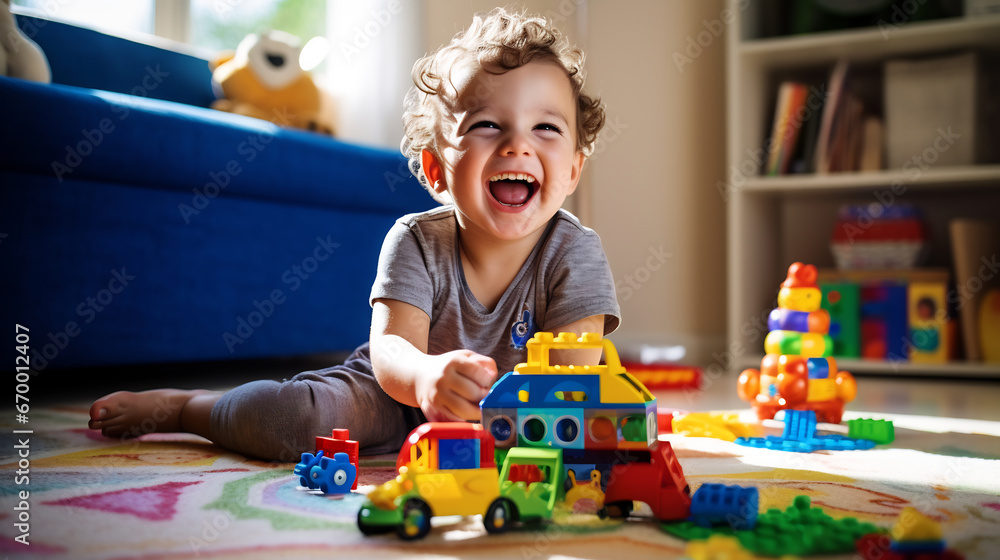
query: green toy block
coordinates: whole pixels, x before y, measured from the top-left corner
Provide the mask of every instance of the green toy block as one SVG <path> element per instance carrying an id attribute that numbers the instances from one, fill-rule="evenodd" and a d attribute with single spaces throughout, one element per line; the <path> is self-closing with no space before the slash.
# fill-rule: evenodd
<path id="1" fill-rule="evenodd" d="M 877 444 L 888 444 L 894 442 L 894 427 L 892 421 L 872 419 L 856 419 L 847 421 L 849 432 L 847 437 L 857 439 L 865 439 L 873 441 Z"/>
<path id="2" fill-rule="evenodd" d="M 738 539 L 742 546 L 756 554 L 769 556 L 847 553 L 855 551 L 855 542 L 862 536 L 874 533 L 882 533 L 886 531 L 870 523 L 863 523 L 852 517 L 835 519 L 828 515 L 820 508 L 812 508 L 809 496 L 800 495 L 795 498 L 792 505 L 784 511 L 774 508 L 758 516 L 756 527 L 752 530 L 734 530 L 726 526 L 702 528 L 689 521 L 662 524 L 661 529 L 684 540 L 702 540 L 714 534 L 731 535 Z"/>
<path id="3" fill-rule="evenodd" d="M 834 346 L 834 357 L 855 358 L 860 357 L 861 351 L 860 322 L 860 288 L 858 284 L 852 283 L 821 283 L 819 286 L 822 293 L 821 308 L 826 310 L 830 316 L 831 324 L 837 324 L 839 329 L 835 335 L 831 334 Z"/>

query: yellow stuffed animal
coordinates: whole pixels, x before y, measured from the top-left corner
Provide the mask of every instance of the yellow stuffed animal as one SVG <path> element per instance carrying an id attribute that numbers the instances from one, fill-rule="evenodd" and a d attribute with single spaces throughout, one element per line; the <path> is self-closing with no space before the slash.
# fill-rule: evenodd
<path id="1" fill-rule="evenodd" d="M 221 89 L 224 98 L 214 101 L 211 108 L 266 120 L 282 125 L 329 134 L 333 134 L 333 125 L 327 96 L 315 83 L 300 61 L 304 52 L 323 50 L 318 60 L 314 59 L 316 65 L 325 53 L 325 46 L 314 48 L 315 39 L 303 47 L 295 37 L 279 31 L 270 31 L 260 36 L 252 33 L 241 41 L 235 52 L 223 53 L 209 64 L 213 72 L 213 79 Z"/>

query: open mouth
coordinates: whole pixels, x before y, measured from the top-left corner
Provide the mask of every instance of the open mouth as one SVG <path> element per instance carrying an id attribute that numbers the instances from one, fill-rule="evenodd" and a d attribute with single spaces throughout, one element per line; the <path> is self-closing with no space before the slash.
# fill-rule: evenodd
<path id="1" fill-rule="evenodd" d="M 490 193 L 496 201 L 505 206 L 515 208 L 523 206 L 528 203 L 539 187 L 535 177 L 525 173 L 500 173 L 488 178 Z"/>

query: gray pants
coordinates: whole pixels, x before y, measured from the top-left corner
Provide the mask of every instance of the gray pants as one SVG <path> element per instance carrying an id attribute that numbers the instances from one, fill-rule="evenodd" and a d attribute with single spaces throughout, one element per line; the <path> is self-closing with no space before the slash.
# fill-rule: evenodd
<path id="1" fill-rule="evenodd" d="M 216 444 L 250 457 L 296 463 L 303 452 L 315 452 L 315 436 L 330 436 L 332 428 L 348 428 L 351 439 L 359 441 L 362 452 L 368 454 L 387 453 L 397 451 L 411 430 L 426 420 L 419 409 L 400 404 L 387 395 L 378 384 L 373 374 L 367 343 L 360 347 L 341 365 L 316 371 L 303 372 L 281 382 L 265 380 L 248 383 L 226 392 L 214 406 L 211 413 L 211 436 Z"/>

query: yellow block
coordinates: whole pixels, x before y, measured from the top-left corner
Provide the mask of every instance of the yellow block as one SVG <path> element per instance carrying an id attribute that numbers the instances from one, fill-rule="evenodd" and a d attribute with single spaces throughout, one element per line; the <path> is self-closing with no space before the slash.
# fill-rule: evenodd
<path id="1" fill-rule="evenodd" d="M 757 437 L 762 435 L 762 429 L 758 425 L 739 422 L 739 413 L 725 412 L 696 412 L 677 417 L 672 420 L 672 432 L 690 437 L 707 437 L 731 441 L 739 437 Z"/>
<path id="2" fill-rule="evenodd" d="M 894 540 L 902 542 L 911 541 L 937 541 L 943 539 L 943 531 L 939 523 L 921 513 L 913 507 L 905 507 L 901 513 L 899 519 L 892 529 L 891 534 Z"/>
<path id="3" fill-rule="evenodd" d="M 810 379 L 808 385 L 807 401 L 811 402 L 831 400 L 837 398 L 837 388 L 834 379 Z"/>

